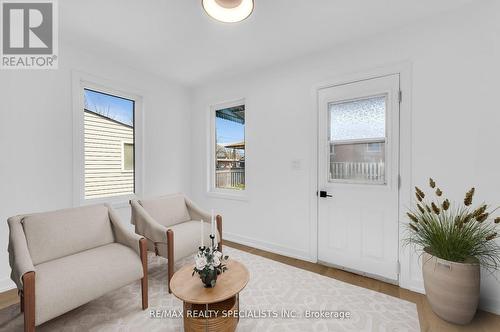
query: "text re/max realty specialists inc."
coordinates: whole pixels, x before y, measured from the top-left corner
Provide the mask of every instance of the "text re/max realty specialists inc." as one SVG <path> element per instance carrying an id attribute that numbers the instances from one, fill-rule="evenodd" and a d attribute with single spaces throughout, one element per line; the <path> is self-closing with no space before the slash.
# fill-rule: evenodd
<path id="1" fill-rule="evenodd" d="M 285 319 L 298 319 L 302 318 L 309 319 L 347 319 L 351 318 L 351 312 L 339 310 L 305 310 L 301 312 L 294 310 L 289 310 L 285 309 L 279 310 L 209 310 L 187 310 L 185 315 L 189 318 L 201 318 L 232 317 L 246 319 L 276 319 L 280 318 Z M 180 310 L 159 310 L 150 310 L 150 318 L 157 319 L 169 319 L 184 318 L 184 313 Z"/>

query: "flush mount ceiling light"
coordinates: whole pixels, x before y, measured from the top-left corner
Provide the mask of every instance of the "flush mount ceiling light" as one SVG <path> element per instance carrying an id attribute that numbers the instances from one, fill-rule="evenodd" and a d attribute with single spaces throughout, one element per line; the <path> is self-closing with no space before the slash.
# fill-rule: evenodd
<path id="1" fill-rule="evenodd" d="M 202 4 L 204 9 L 208 15 L 217 20 L 222 22 L 231 23 L 239 22 L 245 19 L 250 16 L 253 10 L 254 6 L 254 0 L 202 0 Z"/>

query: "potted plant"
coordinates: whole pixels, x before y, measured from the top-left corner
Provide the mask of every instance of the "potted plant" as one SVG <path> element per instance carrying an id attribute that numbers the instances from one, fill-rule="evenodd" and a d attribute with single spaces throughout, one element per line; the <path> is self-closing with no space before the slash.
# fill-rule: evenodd
<path id="1" fill-rule="evenodd" d="M 444 320 L 459 324 L 467 324 L 472 320 L 476 312 L 479 300 L 480 286 L 480 267 L 492 272 L 498 269 L 500 265 L 500 246 L 495 240 L 498 236 L 496 229 L 500 221 L 500 217 L 493 219 L 493 214 L 498 208 L 491 209 L 489 205 L 483 203 L 476 206 L 472 206 L 475 188 L 470 189 L 466 194 L 462 204 L 450 203 L 433 179 L 429 179 L 429 184 L 434 194 L 432 200 L 419 188 L 415 186 L 416 205 L 408 211 L 409 222 L 404 243 L 415 247 L 422 251 L 422 268 L 426 295 L 433 311 Z"/>

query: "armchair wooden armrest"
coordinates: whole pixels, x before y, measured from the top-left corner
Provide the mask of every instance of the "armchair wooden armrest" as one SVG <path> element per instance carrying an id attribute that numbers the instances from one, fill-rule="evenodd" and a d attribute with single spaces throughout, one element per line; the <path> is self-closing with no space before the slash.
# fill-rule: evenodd
<path id="1" fill-rule="evenodd" d="M 142 309 L 144 310 L 148 308 L 148 276 L 147 253 L 147 241 L 144 237 L 139 240 L 140 252 L 140 257 L 142 262 L 143 272 L 143 277 L 141 281 L 142 301 Z"/>

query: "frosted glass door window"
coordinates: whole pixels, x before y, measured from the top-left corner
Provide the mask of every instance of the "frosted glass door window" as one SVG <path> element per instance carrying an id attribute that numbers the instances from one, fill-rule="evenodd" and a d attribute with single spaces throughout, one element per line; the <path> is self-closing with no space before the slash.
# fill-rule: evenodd
<path id="1" fill-rule="evenodd" d="M 329 182 L 365 183 L 384 184 L 386 180 L 385 172 L 386 166 L 386 95 L 336 103 L 332 103 L 328 105 L 330 121 L 329 128 L 330 157 L 329 162 Z"/>

